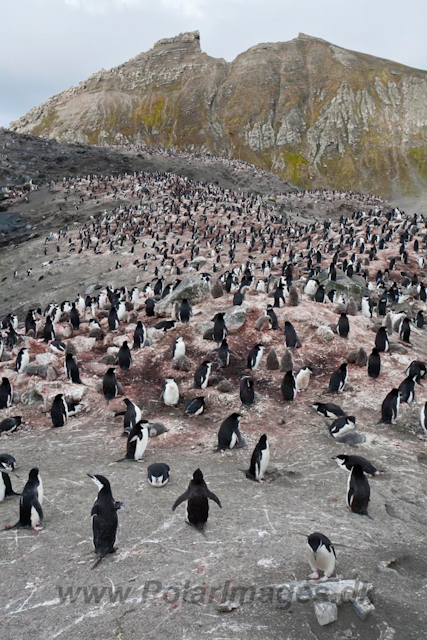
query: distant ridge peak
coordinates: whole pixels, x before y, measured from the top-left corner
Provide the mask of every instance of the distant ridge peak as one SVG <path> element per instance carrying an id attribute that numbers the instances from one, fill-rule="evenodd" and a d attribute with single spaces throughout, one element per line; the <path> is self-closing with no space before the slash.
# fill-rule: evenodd
<path id="1" fill-rule="evenodd" d="M 180 34 L 174 37 L 161 39 L 154 44 L 153 49 L 163 46 L 171 44 L 180 43 L 197 44 L 200 50 L 200 33 L 197 29 L 196 31 L 180 33 Z"/>

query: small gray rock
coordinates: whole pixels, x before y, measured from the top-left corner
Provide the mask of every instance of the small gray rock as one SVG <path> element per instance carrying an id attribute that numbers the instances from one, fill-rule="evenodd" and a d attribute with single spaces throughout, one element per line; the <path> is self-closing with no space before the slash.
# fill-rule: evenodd
<path id="1" fill-rule="evenodd" d="M 319 625 L 324 626 L 332 623 L 336 621 L 338 616 L 338 608 L 336 604 L 332 602 L 323 602 L 315 601 L 314 606 L 315 614 Z"/>
<path id="2" fill-rule="evenodd" d="M 331 328 L 327 326 L 323 325 L 316 330 L 316 336 L 324 343 L 328 343 L 334 339 L 334 334 Z"/>
<path id="3" fill-rule="evenodd" d="M 369 614 L 375 610 L 375 606 L 371 602 L 368 597 L 364 598 L 360 597 L 355 599 L 352 603 L 353 608 L 358 617 L 365 620 Z"/>
<path id="4" fill-rule="evenodd" d="M 51 364 L 47 366 L 46 379 L 46 380 L 51 382 L 57 380 L 58 376 L 58 372 L 55 366 Z"/>
<path id="5" fill-rule="evenodd" d="M 232 307 L 225 312 L 225 318 L 224 318 L 226 326 L 229 332 L 238 331 L 244 324 L 246 320 L 246 311 L 240 307 Z"/>

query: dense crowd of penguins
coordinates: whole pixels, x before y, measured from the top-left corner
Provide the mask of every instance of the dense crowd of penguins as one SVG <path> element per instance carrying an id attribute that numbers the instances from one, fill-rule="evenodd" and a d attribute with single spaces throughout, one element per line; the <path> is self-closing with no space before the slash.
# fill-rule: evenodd
<path id="1" fill-rule="evenodd" d="M 257 321 L 257 329 L 283 332 L 286 351 L 281 365 L 285 374 L 280 387 L 284 403 L 291 402 L 310 385 L 311 367 L 294 370 L 292 352 L 301 346 L 297 328 L 287 319 L 282 327 L 279 309 L 310 299 L 312 305 L 337 305 L 341 310 L 335 332 L 345 340 L 351 331 L 351 316 L 359 313 L 381 325 L 376 333 L 371 354 L 366 357 L 367 375 L 374 379 L 381 375 L 382 360 L 390 349 L 389 332 L 396 330 L 401 341 L 410 346 L 412 331 L 423 331 L 427 289 L 423 280 L 427 242 L 427 219 L 381 205 L 378 199 L 352 194 L 354 211 L 336 221 L 326 220 L 303 224 L 280 214 L 259 196 L 240 193 L 162 173 L 145 173 L 119 176 L 86 176 L 65 179 L 57 184 L 65 202 L 72 201 L 77 209 L 94 200 L 98 204 L 126 199 L 133 202 L 91 218 L 76 231 L 67 227 L 50 233 L 44 244 L 45 266 L 55 261 L 55 255 L 87 252 L 113 254 L 117 275 L 136 267 L 140 284 L 131 288 L 107 286 L 96 296 L 79 294 L 75 300 L 51 302 L 45 309 L 29 309 L 23 323 L 11 311 L 1 320 L 0 357 L 4 349 L 16 354 L 14 379 L 3 377 L 0 387 L 0 418 L 0 434 L 18 431 L 24 417 L 9 415 L 14 401 L 13 385 L 21 381 L 31 361 L 31 350 L 25 343 L 28 336 L 44 342 L 63 362 L 66 376 L 72 385 L 83 384 L 78 361 L 68 344 L 56 338 L 56 327 L 69 323 L 73 337 L 86 332 L 101 343 L 107 334 L 123 330 L 131 314 L 136 324 L 132 341 L 124 340 L 117 354 L 116 365 L 106 369 L 101 389 L 107 403 L 124 393 L 115 370 L 128 371 L 133 365 L 134 355 L 150 343 L 149 330 L 177 333 L 172 358 L 176 362 L 185 357 L 186 347 L 182 331 L 194 321 L 191 295 L 179 295 L 188 275 L 199 280 L 201 288 L 220 302 L 222 294 L 231 297 L 233 306 L 240 307 L 251 294 L 265 300 L 265 315 Z M 237 355 L 231 344 L 225 312 L 217 311 L 207 336 L 217 347 L 207 346 L 206 358 L 194 372 L 194 388 L 201 393 L 185 402 L 184 415 L 196 418 L 206 410 L 204 394 L 214 366 L 223 371 Z M 92 509 L 94 545 L 99 561 L 114 550 L 120 504 L 114 500 L 108 479 L 101 475 L 89 475 L 100 491 Z M 355 513 L 368 516 L 370 485 L 367 477 L 381 472 L 361 455 L 336 455 L 336 462 L 348 472 L 347 506 Z M 391 390 L 382 401 L 380 421 L 392 424 L 398 419 L 401 403 L 411 403 L 427 372 L 426 363 L 414 357 L 400 386 Z M 209 498 L 221 507 L 220 499 L 207 488 L 201 469 L 196 469 L 187 490 L 174 502 L 173 509 L 187 500 L 187 522 L 203 532 L 208 518 Z M 153 424 L 142 418 L 142 411 L 135 401 L 125 397 L 124 428 L 127 444 L 124 461 L 142 460 Z M 20 498 L 19 519 L 14 527 L 43 528 L 43 486 L 38 467 L 32 469 Z M 347 415 L 337 403 L 318 401 L 311 406 L 330 421 L 330 436 L 351 446 L 364 440 L 356 430 L 356 417 Z M 331 540 L 318 531 L 307 537 L 312 579 L 332 576 L 335 566 L 335 551 Z M 261 366 L 265 349 L 263 343 L 248 345 L 247 370 L 238 382 L 241 404 L 249 409 L 257 400 L 253 372 Z M 239 427 L 241 415 L 236 410 L 220 424 L 217 451 L 247 446 Z M 267 472 L 270 455 L 267 433 L 261 435 L 251 457 L 246 477 L 261 483 Z M 80 406 L 62 393 L 56 395 L 49 410 L 53 428 L 62 428 Z M 14 495 L 9 474 L 15 470 L 16 460 L 6 453 L 0 455 L 0 501 Z M 340 395 L 347 385 L 348 365 L 345 361 L 332 373 L 326 393 Z M 153 487 L 162 487 L 169 481 L 170 468 L 163 462 L 148 466 L 148 480 Z M 178 407 L 182 397 L 174 377 L 166 378 L 161 399 L 167 407 Z M 344 277 L 362 284 L 365 295 L 355 302 L 336 285 Z M 157 309 L 173 296 L 169 318 L 157 318 Z M 338 192 L 313 192 L 313 198 L 348 199 Z M 427 402 L 421 407 L 420 425 L 427 436 Z M 287 193 L 288 198 L 310 197 L 310 192 Z M 382 256 L 390 247 L 395 247 L 386 264 Z M 31 269 L 24 275 L 15 270 L 14 277 L 33 277 Z M 375 268 L 377 259 L 386 265 L 381 269 Z"/>

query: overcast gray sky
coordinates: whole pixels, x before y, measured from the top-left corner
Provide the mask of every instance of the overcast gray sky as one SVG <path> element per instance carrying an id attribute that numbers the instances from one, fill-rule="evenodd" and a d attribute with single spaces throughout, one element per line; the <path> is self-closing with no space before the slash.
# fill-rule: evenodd
<path id="1" fill-rule="evenodd" d="M 201 30 L 201 48 L 210 55 L 231 60 L 243 51 L 260 42 L 288 41 L 301 32 L 322 38 L 340 46 L 394 60 L 418 68 L 427 69 L 427 0 L 291 0 L 0 0 L 1 33 L 0 38 L 0 125 L 4 126 L 47 98 L 81 81 L 102 68 L 111 68 L 148 49 L 159 39 L 187 31 Z"/>

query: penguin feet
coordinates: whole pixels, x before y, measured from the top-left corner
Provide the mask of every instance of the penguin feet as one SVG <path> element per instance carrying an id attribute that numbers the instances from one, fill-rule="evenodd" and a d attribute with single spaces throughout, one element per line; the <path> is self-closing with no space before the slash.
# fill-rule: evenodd
<path id="1" fill-rule="evenodd" d="M 324 575 L 321 579 L 320 577 L 320 582 L 324 582 L 328 580 L 330 577 L 331 576 Z"/>
<path id="2" fill-rule="evenodd" d="M 319 574 L 316 572 L 313 573 L 308 576 L 308 579 L 312 580 L 316 580 L 319 579 Z"/>

